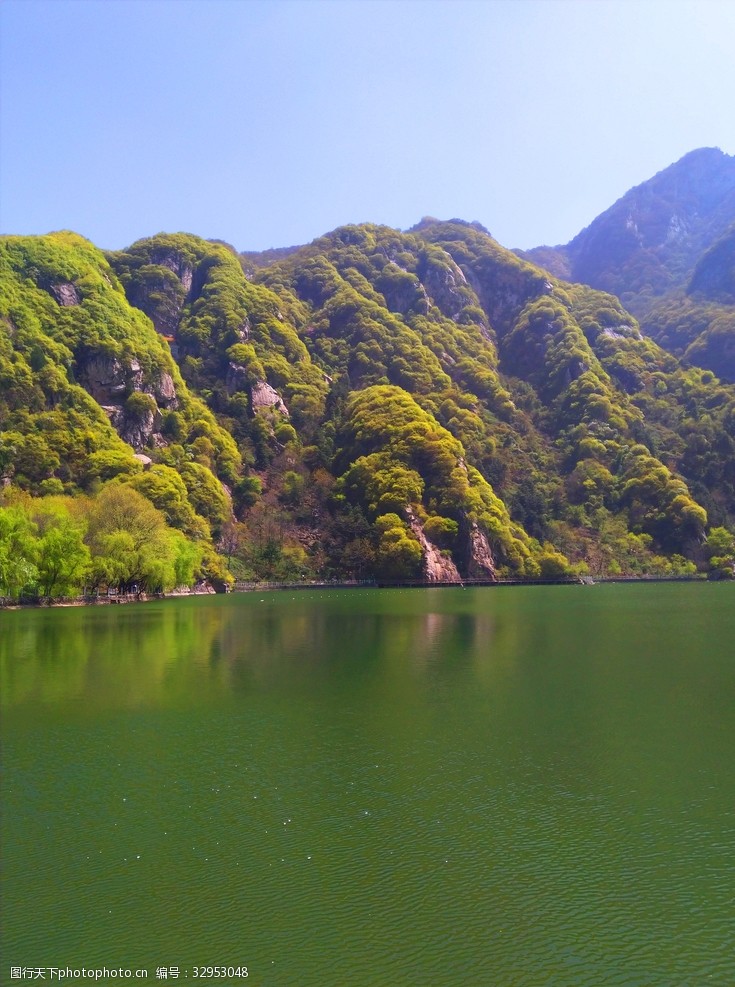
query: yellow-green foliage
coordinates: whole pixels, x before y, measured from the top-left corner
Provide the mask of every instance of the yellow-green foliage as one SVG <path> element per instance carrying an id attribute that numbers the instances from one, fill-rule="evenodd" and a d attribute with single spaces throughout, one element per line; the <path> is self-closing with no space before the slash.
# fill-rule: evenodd
<path id="1" fill-rule="evenodd" d="M 178 438 L 186 458 L 196 458 L 202 443 L 209 452 L 204 466 L 190 465 L 185 482 L 179 474 L 166 482 L 177 484 L 179 503 L 171 519 L 191 536 L 210 538 L 209 520 L 216 532 L 227 514 L 226 498 L 213 473 L 234 484 L 242 468 L 236 444 L 201 401 L 189 394 L 167 344 L 141 311 L 131 306 L 103 254 L 84 239 L 68 232 L 41 237 L 7 237 L 0 244 L 0 474 L 33 493 L 94 491 L 99 483 L 118 477 L 146 489 L 153 499 L 165 500 L 157 467 L 145 474 L 131 447 L 117 435 L 104 411 L 84 388 L 91 367 L 101 367 L 116 377 L 109 399 L 126 425 L 159 421 L 162 434 Z M 154 397 L 166 389 L 173 408 L 161 412 Z M 146 450 L 154 460 L 162 457 L 160 442 Z"/>
<path id="2" fill-rule="evenodd" d="M 342 458 L 355 457 L 340 479 L 340 490 L 354 502 L 361 503 L 371 515 L 395 515 L 409 507 L 417 507 L 426 515 L 440 515 L 434 526 L 456 531 L 476 523 L 487 535 L 501 562 L 518 575 L 536 574 L 525 567 L 532 554 L 531 544 L 525 532 L 511 521 L 505 505 L 478 471 L 465 463 L 464 450 L 459 442 L 403 390 L 393 386 L 377 385 L 351 395 L 347 403 L 346 420 L 341 438 L 343 445 Z"/>
<path id="3" fill-rule="evenodd" d="M 233 434 L 247 452 L 258 444 L 252 432 L 249 402 L 241 400 L 258 380 L 266 381 L 281 393 L 297 423 L 306 428 L 313 426 L 323 410 L 326 387 L 324 376 L 312 365 L 309 354 L 294 325 L 304 319 L 303 305 L 293 296 L 279 297 L 264 287 L 247 281 L 237 257 L 227 247 L 186 234 L 160 235 L 136 242 L 127 250 L 108 255 L 131 302 L 148 313 L 161 332 L 168 335 L 178 350 L 186 380 L 206 397 L 210 407 L 227 419 Z"/>
<path id="4" fill-rule="evenodd" d="M 412 534 L 407 524 L 396 513 L 385 513 L 378 518 L 375 525 L 378 535 L 377 560 L 378 572 L 383 578 L 392 579 L 414 578 L 419 576 L 422 552 L 420 544 Z"/>
<path id="5" fill-rule="evenodd" d="M 707 522 L 707 512 L 692 499 L 685 483 L 675 478 L 667 468 L 651 456 L 645 447 L 635 445 L 629 452 L 627 467 L 622 478 L 621 501 L 628 509 L 633 530 L 643 530 L 656 537 L 659 543 L 665 546 L 676 546 L 689 539 L 698 540 L 702 538 Z"/>
<path id="6" fill-rule="evenodd" d="M 246 533 L 235 557 L 240 572 L 285 579 L 308 571 L 405 579 L 421 570 L 416 524 L 463 569 L 472 539 L 486 537 L 502 575 L 549 578 L 586 568 L 594 574 L 682 573 L 728 556 L 706 548 L 707 529 L 730 531 L 735 524 L 735 390 L 704 370 L 685 367 L 646 336 L 616 298 L 585 287 L 564 283 L 502 248 L 478 224 L 425 220 L 408 233 L 371 225 L 343 227 L 305 247 L 242 260 L 230 248 L 183 234 L 160 234 L 106 258 L 80 237 L 12 238 L 3 244 L 0 322 L 0 475 L 36 494 L 93 493 L 110 480 L 143 494 L 203 554 L 200 570 L 226 578 L 211 546 L 233 528 L 232 511 Z M 124 370 L 124 386 L 109 414 L 152 438 L 130 440 L 154 462 L 145 470 L 111 427 L 107 416 L 83 388 L 90 359 L 104 358 Z M 273 386 L 289 411 L 284 410 L 261 383 Z M 243 476 L 242 460 L 259 473 Z"/>
<path id="7" fill-rule="evenodd" d="M 105 281 L 106 267 L 100 253 L 81 238 L 69 233 L 40 238 L 11 237 L 0 240 L 0 472 L 25 488 L 38 491 L 43 482 L 54 477 L 70 492 L 117 473 L 132 475 L 140 469 L 129 447 L 118 437 L 101 408 L 74 379 L 78 348 L 123 354 L 123 346 L 115 332 L 123 323 L 124 296 Z M 86 293 L 78 305 L 63 307 L 50 295 L 51 286 L 78 281 L 77 291 Z M 140 329 L 135 316 L 132 320 L 130 351 Z M 109 314 L 98 300 L 101 295 L 111 296 Z M 145 346 L 138 340 L 141 356 Z"/>
<path id="8" fill-rule="evenodd" d="M 279 293 L 300 298 L 308 314 L 298 327 L 314 358 L 332 376 L 341 395 L 354 388 L 394 384 L 413 395 L 417 403 L 460 442 L 467 465 L 474 465 L 525 527 L 542 542 L 550 537 L 555 520 L 565 518 L 591 532 L 596 529 L 595 511 L 601 507 L 623 512 L 636 529 L 641 523 L 631 501 L 620 497 L 626 478 L 626 451 L 642 440 L 655 460 L 660 449 L 679 458 L 682 465 L 702 464 L 724 496 L 711 501 L 718 519 L 732 518 L 733 479 L 712 451 L 713 433 L 704 443 L 700 435 L 708 426 L 683 422 L 683 380 L 671 394 L 662 391 L 680 371 L 674 359 L 641 335 L 636 322 L 612 296 L 555 280 L 499 246 L 477 225 L 426 220 L 407 235 L 378 226 L 344 227 L 259 271 L 257 278 Z M 420 498 L 410 478 L 386 464 L 381 450 L 374 450 L 379 459 L 355 458 L 342 483 L 353 499 L 362 486 L 361 505 L 372 515 L 386 505 Z M 656 525 L 656 549 L 693 551 L 692 524 Z M 425 475 L 408 463 L 425 485 L 420 501 L 439 510 L 441 493 L 428 485 Z M 712 381 L 707 398 L 718 403 L 714 417 L 725 420 L 727 400 L 717 395 Z M 336 471 L 344 472 L 343 432 L 330 446 L 337 454 Z M 659 489 L 658 512 L 671 511 L 674 500 Z M 730 441 L 727 430 L 713 423 L 720 447 Z M 691 502 L 703 506 L 683 479 Z M 685 446 L 678 434 L 691 435 Z"/>
<path id="9" fill-rule="evenodd" d="M 456 263 L 444 250 L 410 234 L 401 234 L 388 228 L 368 225 L 359 227 L 344 227 L 258 274 L 258 278 L 278 292 L 297 293 L 311 309 L 301 331 L 314 356 L 328 372 L 348 375 L 352 387 L 390 382 L 418 395 L 445 390 L 453 381 L 480 394 L 497 414 L 508 414 L 513 405 L 496 372 L 497 355 L 486 316 Z"/>
<path id="10" fill-rule="evenodd" d="M 7 400 L 13 412 L 35 411 L 44 415 L 52 409 L 73 410 L 92 419 L 87 446 L 101 433 L 107 438 L 104 448 L 121 452 L 121 443 L 115 441 L 101 408 L 76 384 L 76 376 L 83 375 L 89 362 L 100 357 L 119 361 L 122 368 L 140 366 L 140 389 L 128 385 L 126 409 L 134 416 L 146 409 L 155 409 L 154 393 L 166 374 L 173 381 L 183 432 L 206 432 L 218 452 L 214 466 L 225 479 L 234 480 L 241 465 L 235 444 L 200 401 L 188 393 L 167 345 L 142 312 L 131 306 L 103 254 L 83 238 L 67 232 L 40 237 L 7 237 L 0 242 L 0 295 L 3 353 L 9 362 Z M 56 300 L 61 287 L 68 293 L 65 305 Z M 76 466 L 73 448 L 63 459 Z M 130 472 L 137 469 L 131 456 Z M 69 431 L 77 431 L 72 419 Z"/>
<path id="11" fill-rule="evenodd" d="M 12 488 L 6 489 L 0 508 L 0 596 L 16 597 L 22 594 L 57 597 L 101 587 L 157 591 L 192 583 L 203 562 L 203 550 L 167 525 L 163 515 L 146 498 L 126 484 L 113 483 L 104 487 L 97 496 L 75 498 L 53 496 L 34 498 Z"/>

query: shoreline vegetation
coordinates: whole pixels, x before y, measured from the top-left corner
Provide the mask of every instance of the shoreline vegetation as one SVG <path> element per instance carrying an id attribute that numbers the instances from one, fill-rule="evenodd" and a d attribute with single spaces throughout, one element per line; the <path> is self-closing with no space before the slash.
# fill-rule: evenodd
<path id="1" fill-rule="evenodd" d="M 698 573 L 683 575 L 658 575 L 610 576 L 593 579 L 587 576 L 550 579 L 526 580 L 503 579 L 499 580 L 471 579 L 455 581 L 399 580 L 335 580 L 288 582 L 259 582 L 237 583 L 224 593 L 219 593 L 209 584 L 166 592 L 117 593 L 113 592 L 75 596 L 53 597 L 28 596 L 11 598 L 0 596 L 0 610 L 36 609 L 118 605 L 180 599 L 199 596 L 262 592 L 321 590 L 388 589 L 410 588 L 423 589 L 492 588 L 549 585 L 590 586 L 608 583 L 717 582 L 723 580 L 713 579 L 711 574 Z"/>

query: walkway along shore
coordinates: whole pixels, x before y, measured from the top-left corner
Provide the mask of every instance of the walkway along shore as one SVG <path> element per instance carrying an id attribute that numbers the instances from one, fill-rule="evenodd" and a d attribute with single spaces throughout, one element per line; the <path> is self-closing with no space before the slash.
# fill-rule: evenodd
<path id="1" fill-rule="evenodd" d="M 456 589 L 460 588 L 555 585 L 586 586 L 608 583 L 701 582 L 708 581 L 707 574 L 698 574 L 691 576 L 629 576 L 592 578 L 588 577 L 571 577 L 564 579 L 540 580 L 504 580 L 472 579 L 448 582 L 434 582 L 419 580 L 387 581 L 381 580 L 343 581 L 273 582 L 236 582 L 228 593 L 266 592 L 286 590 L 291 591 L 326 590 L 415 588 L 420 589 Z M 40 608 L 119 605 L 150 602 L 155 600 L 184 599 L 195 596 L 217 595 L 211 585 L 162 593 L 112 593 L 66 597 L 46 597 L 23 595 L 17 598 L 0 596 L 0 609 Z"/>

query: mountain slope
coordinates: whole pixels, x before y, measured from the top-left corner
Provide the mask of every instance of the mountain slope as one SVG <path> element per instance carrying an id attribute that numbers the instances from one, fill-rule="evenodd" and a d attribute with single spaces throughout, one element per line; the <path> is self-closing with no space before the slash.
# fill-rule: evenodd
<path id="1" fill-rule="evenodd" d="M 722 441 L 731 449 L 732 391 L 719 387 L 712 376 L 680 368 L 676 361 L 643 337 L 616 300 L 584 288 L 562 284 L 500 247 L 482 230 L 472 224 L 427 222 L 405 235 L 382 227 L 348 227 L 337 231 L 255 275 L 275 291 L 295 294 L 310 308 L 302 331 L 312 355 L 345 391 L 388 383 L 406 390 L 461 442 L 468 462 L 475 464 L 516 519 L 539 539 L 550 539 L 575 559 L 597 559 L 610 517 L 625 521 L 620 537 L 636 536 L 635 550 L 694 553 L 706 517 L 683 478 L 686 472 L 717 520 L 732 517 L 733 469 L 688 434 L 699 430 L 691 415 L 693 396 L 716 409 Z M 337 474 L 355 451 L 348 444 L 333 464 Z M 690 467 L 705 457 L 709 485 Z"/>
<path id="2" fill-rule="evenodd" d="M 615 297 L 561 280 L 504 249 L 477 224 L 425 220 L 408 233 L 370 224 L 343 227 L 301 248 L 241 259 L 226 245 L 183 234 L 159 234 L 106 257 L 74 234 L 8 239 L 3 245 L 3 385 L 0 425 L 5 481 L 36 496 L 62 491 L 79 499 L 121 483 L 143 494 L 194 542 L 215 544 L 239 578 L 369 577 L 383 579 L 544 578 L 588 572 L 594 575 L 687 573 L 721 558 L 735 521 L 735 388 L 721 385 L 708 370 L 687 369 L 643 334 Z M 64 447 L 62 433 L 75 434 L 70 413 L 82 414 L 89 436 Z M 55 431 L 47 422 L 63 414 Z"/>
<path id="3" fill-rule="evenodd" d="M 628 310 L 638 317 L 644 331 L 678 354 L 735 381 L 735 339 L 733 335 L 735 280 L 728 252 L 735 215 L 735 158 L 713 147 L 692 152 L 626 194 L 565 246 L 535 248 L 522 255 L 559 276 L 616 294 Z"/>
<path id="4" fill-rule="evenodd" d="M 0 244 L 0 465 L 2 480 L 34 495 L 94 495 L 102 483 L 118 482 L 145 495 L 164 515 L 166 522 L 203 546 L 210 576 L 223 576 L 212 550 L 212 542 L 231 513 L 229 493 L 223 483 L 233 484 L 241 469 L 241 457 L 230 435 L 219 425 L 204 403 L 189 392 L 166 343 L 139 310 L 130 305 L 102 253 L 87 241 L 73 233 L 58 233 L 43 237 L 5 237 Z"/>

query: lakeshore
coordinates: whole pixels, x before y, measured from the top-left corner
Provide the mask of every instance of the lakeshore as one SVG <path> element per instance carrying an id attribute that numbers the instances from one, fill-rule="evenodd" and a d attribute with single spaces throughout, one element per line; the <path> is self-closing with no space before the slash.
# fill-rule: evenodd
<path id="1" fill-rule="evenodd" d="M 538 586 L 592 586 L 600 584 L 639 583 L 644 584 L 674 582 L 717 582 L 706 574 L 679 576 L 643 575 L 602 577 L 594 578 L 587 576 L 545 580 L 477 579 L 450 581 L 405 580 L 401 581 L 369 580 L 358 581 L 330 580 L 299 582 L 236 582 L 232 588 L 220 593 L 209 584 L 193 588 L 157 593 L 105 593 L 63 597 L 22 596 L 17 598 L 0 597 L 0 610 L 13 610 L 29 608 L 47 608 L 92 607 L 145 603 L 154 601 L 184 599 L 192 597 L 246 593 L 289 591 L 374 589 L 380 590 L 399 589 L 454 589 Z"/>

